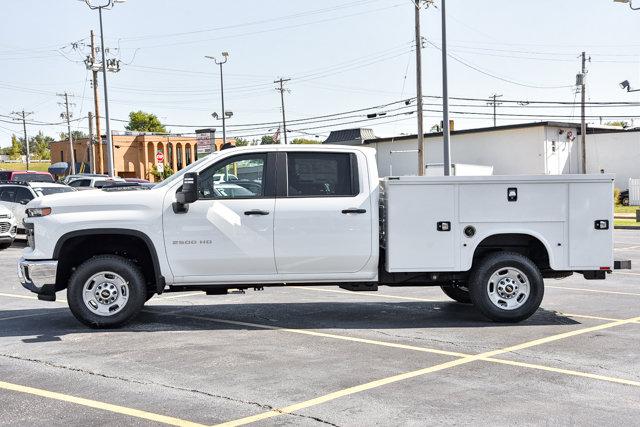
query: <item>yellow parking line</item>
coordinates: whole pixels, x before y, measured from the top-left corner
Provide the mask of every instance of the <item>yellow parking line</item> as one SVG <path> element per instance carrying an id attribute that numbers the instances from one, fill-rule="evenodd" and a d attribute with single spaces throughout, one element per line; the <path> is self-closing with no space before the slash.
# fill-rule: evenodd
<path id="1" fill-rule="evenodd" d="M 111 412 L 166 424 L 176 426 L 202 426 L 202 425 L 185 420 L 126 407 L 78 397 L 74 396 L 31 387 L 0 381 L 0 388 L 3 389 L 47 398 L 80 405 Z"/>
<path id="2" fill-rule="evenodd" d="M 620 247 L 614 248 L 614 252 L 615 251 L 632 250 L 640 248 L 640 246 L 631 246 L 629 247 Z"/>
<path id="3" fill-rule="evenodd" d="M 604 317 L 585 315 L 576 314 L 560 312 L 558 314 L 568 317 L 584 318 L 589 319 L 599 320 L 608 321 L 618 321 L 623 319 L 621 319 Z"/>
<path id="4" fill-rule="evenodd" d="M 480 360 L 491 358 L 498 355 L 516 351 L 568 338 L 625 324 L 639 321 L 640 317 L 611 322 L 604 324 L 575 330 L 527 342 L 520 344 L 475 355 L 468 356 L 429 367 L 385 378 L 334 392 L 316 398 L 259 414 L 223 423 L 218 425 L 226 427 L 243 425 L 289 413 L 331 401 L 335 399 L 397 382 L 439 371 Z"/>
<path id="5" fill-rule="evenodd" d="M 423 347 L 414 346 L 390 342 L 381 341 L 327 333 L 318 332 L 304 329 L 300 329 L 286 328 L 268 325 L 254 323 L 213 318 L 202 316 L 183 314 L 174 312 L 170 313 L 162 313 L 151 310 L 146 310 L 147 312 L 156 314 L 200 320 L 218 323 L 228 324 L 278 331 L 293 333 L 297 334 L 328 338 L 361 343 L 408 350 L 458 357 L 465 357 L 467 354 Z"/>
<path id="6" fill-rule="evenodd" d="M 286 286 L 286 288 L 300 289 L 305 290 L 324 292 L 339 293 L 344 294 L 372 296 L 372 297 L 385 298 L 397 299 L 406 300 L 428 302 L 442 302 L 448 300 L 441 299 L 443 300 L 427 299 L 421 298 L 400 296 L 374 293 L 358 291 L 345 291 L 333 289 L 320 288 L 309 286 Z"/>
<path id="7" fill-rule="evenodd" d="M 8 317 L 4 317 L 0 318 L 0 321 L 8 320 L 25 318 L 39 316 L 45 315 L 52 314 L 51 312 L 48 312 L 44 313 L 28 314 L 12 316 Z"/>
<path id="8" fill-rule="evenodd" d="M 490 358 L 484 358 L 480 360 L 501 364 L 546 371 L 568 375 L 605 381 L 638 387 L 640 387 L 640 382 L 636 381 L 612 377 L 588 373 L 577 371 L 551 367 L 535 364 L 502 359 Z"/>
<path id="9" fill-rule="evenodd" d="M 27 299 L 33 300 L 37 300 L 39 299 L 35 296 L 30 295 L 12 294 L 4 293 L 0 293 L 0 296 L 2 296 L 14 298 Z M 57 298 L 55 302 L 60 302 L 64 303 L 68 302 L 65 299 Z"/>
<path id="10" fill-rule="evenodd" d="M 167 296 L 162 296 L 162 295 L 154 297 L 152 300 L 158 301 L 160 300 L 164 300 L 180 298 L 199 295 L 206 295 L 201 291 L 197 292 L 185 293 L 183 293 Z"/>
<path id="11" fill-rule="evenodd" d="M 577 288 L 573 287 L 553 286 L 548 286 L 547 284 L 546 288 L 559 289 L 579 291 L 598 293 L 602 293 L 622 295 L 636 296 L 640 296 L 640 293 L 634 293 L 614 291 L 611 291 L 595 289 Z"/>

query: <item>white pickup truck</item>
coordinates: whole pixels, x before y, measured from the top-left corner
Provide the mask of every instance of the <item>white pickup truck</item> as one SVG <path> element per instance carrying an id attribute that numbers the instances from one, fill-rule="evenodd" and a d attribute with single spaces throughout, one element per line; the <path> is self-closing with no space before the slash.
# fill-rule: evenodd
<path id="1" fill-rule="evenodd" d="M 109 192 L 105 190 L 41 197 L 27 204 L 28 245 L 19 263 L 18 274 L 23 285 L 44 300 L 55 300 L 55 292 L 66 289 L 70 309 L 79 320 L 92 327 L 115 327 L 131 320 L 155 293 L 201 290 L 209 294 L 223 294 L 230 290 L 294 284 L 319 285 L 333 284 L 349 290 L 377 291 L 378 286 L 440 286 L 453 300 L 471 304 L 493 321 L 516 322 L 530 317 L 540 305 L 544 291 L 543 278 L 561 278 L 576 272 L 588 279 L 603 279 L 614 267 L 612 240 L 612 175 L 560 176 L 409 177 L 378 177 L 374 149 L 360 147 L 274 145 L 229 149 L 206 156 L 149 190 Z"/>

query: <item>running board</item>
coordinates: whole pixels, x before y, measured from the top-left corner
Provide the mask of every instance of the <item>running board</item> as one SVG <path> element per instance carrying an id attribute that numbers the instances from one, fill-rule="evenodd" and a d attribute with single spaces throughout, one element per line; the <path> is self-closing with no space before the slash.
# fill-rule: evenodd
<path id="1" fill-rule="evenodd" d="M 378 291 L 378 287 L 377 283 L 345 283 L 340 285 L 339 284 L 339 288 L 350 291 Z"/>

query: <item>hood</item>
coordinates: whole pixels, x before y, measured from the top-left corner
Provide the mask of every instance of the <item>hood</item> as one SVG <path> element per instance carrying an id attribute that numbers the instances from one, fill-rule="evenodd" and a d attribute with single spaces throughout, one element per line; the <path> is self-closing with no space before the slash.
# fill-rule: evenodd
<path id="1" fill-rule="evenodd" d="M 125 191 L 104 191 L 100 190 L 78 191 L 64 193 L 60 193 L 38 197 L 28 203 L 27 208 L 36 207 L 51 207 L 55 213 L 86 211 L 123 210 L 154 208 L 159 207 L 162 203 L 164 196 L 164 191 L 151 189 L 147 190 Z"/>

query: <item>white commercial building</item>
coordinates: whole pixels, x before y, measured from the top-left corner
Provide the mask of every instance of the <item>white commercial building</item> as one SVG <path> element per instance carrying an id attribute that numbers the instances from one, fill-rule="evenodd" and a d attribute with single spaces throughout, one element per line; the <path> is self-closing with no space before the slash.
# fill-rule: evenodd
<path id="1" fill-rule="evenodd" d="M 629 178 L 640 178 L 640 129 L 622 130 L 598 129 L 589 129 L 587 133 L 587 173 L 616 173 L 616 187 L 623 190 L 628 188 L 628 184 Z"/>
<path id="2" fill-rule="evenodd" d="M 541 174 L 554 175 L 583 173 L 580 124 L 550 121 L 451 131 L 451 163 L 493 167 L 493 175 L 520 175 Z M 590 127 L 587 134 L 586 147 L 586 173 L 616 173 L 616 187 L 627 189 L 629 178 L 640 178 L 640 129 L 625 130 L 612 128 Z M 379 173 L 383 175 L 417 175 L 417 135 L 403 135 L 394 137 L 378 138 L 373 137 L 358 139 L 351 135 L 372 135 L 371 130 L 361 130 L 333 131 L 325 143 L 356 145 L 364 144 L 376 149 Z M 425 134 L 425 165 L 443 164 L 442 132 Z"/>

